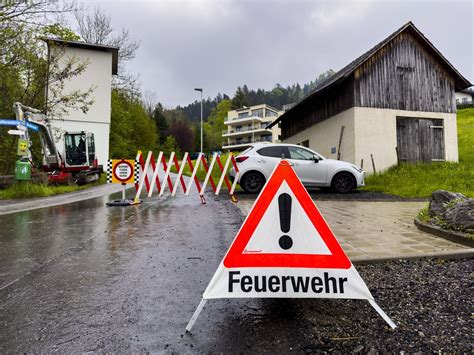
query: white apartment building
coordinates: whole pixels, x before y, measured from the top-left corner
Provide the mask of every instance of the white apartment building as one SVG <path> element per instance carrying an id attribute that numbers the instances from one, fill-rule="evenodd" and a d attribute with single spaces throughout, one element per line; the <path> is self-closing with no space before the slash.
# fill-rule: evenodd
<path id="1" fill-rule="evenodd" d="M 222 149 L 235 150 L 239 150 L 243 149 L 252 143 L 261 142 L 279 142 L 281 130 L 278 124 L 271 128 L 266 128 L 270 123 L 280 116 L 284 112 L 265 104 L 249 107 L 245 107 L 240 109 L 229 111 L 227 118 L 224 122 L 228 129 L 223 132 L 223 137 L 227 138 L 227 143 L 224 143 Z"/>

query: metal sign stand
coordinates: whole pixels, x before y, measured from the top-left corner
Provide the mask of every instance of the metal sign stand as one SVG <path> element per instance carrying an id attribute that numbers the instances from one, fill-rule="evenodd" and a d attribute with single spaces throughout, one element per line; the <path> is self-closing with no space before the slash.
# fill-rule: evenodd
<path id="1" fill-rule="evenodd" d="M 136 200 L 126 199 L 126 183 L 122 183 L 122 198 L 123 199 L 110 201 L 106 203 L 106 206 L 128 206 L 142 203 L 144 201 L 142 200 Z"/>

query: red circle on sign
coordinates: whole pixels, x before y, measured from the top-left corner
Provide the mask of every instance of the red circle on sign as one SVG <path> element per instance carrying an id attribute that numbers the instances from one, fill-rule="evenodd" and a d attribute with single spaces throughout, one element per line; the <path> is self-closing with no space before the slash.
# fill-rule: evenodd
<path id="1" fill-rule="evenodd" d="M 132 178 L 133 172 L 133 166 L 127 161 L 123 160 L 114 166 L 113 172 L 112 172 L 115 179 L 119 181 L 123 182 L 127 181 Z M 116 170 L 122 164 L 128 165 L 130 174 L 128 175 L 124 178 L 122 178 L 117 175 Z"/>

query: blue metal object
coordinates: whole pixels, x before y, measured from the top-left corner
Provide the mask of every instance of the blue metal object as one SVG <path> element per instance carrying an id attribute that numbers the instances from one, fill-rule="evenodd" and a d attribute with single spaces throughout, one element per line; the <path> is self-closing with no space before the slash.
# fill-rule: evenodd
<path id="1" fill-rule="evenodd" d="M 39 131 L 39 126 L 30 122 L 26 121 L 15 120 L 1 119 L 0 120 L 0 126 L 19 126 L 17 125 L 25 126 L 25 124 L 27 128 L 37 132 Z"/>
<path id="2" fill-rule="evenodd" d="M 26 123 L 26 127 L 29 129 L 34 130 L 32 131 L 38 132 L 39 130 L 39 126 L 30 122 L 27 121 Z"/>

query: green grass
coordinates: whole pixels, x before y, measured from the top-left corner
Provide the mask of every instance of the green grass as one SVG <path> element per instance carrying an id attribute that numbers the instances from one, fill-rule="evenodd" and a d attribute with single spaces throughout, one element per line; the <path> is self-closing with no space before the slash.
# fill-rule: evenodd
<path id="1" fill-rule="evenodd" d="M 41 184 L 32 183 L 27 181 L 19 181 L 14 184 L 6 189 L 0 190 L 0 199 L 20 199 L 51 196 L 86 189 L 90 187 L 100 185 L 106 183 L 106 174 L 101 174 L 100 179 L 96 182 L 81 186 L 74 185 L 72 186 L 61 185 L 57 186 L 52 186 Z"/>
<path id="2" fill-rule="evenodd" d="M 393 167 L 384 172 L 371 175 L 366 178 L 366 186 L 363 190 L 381 192 L 404 197 L 418 197 L 425 198 L 430 196 L 433 191 L 441 189 L 455 192 L 459 192 L 469 197 L 474 197 L 474 108 L 459 109 L 457 116 L 458 135 L 459 163 L 452 163 L 448 162 L 434 163 L 402 164 Z"/>
<path id="3" fill-rule="evenodd" d="M 418 212 L 417 218 L 423 222 L 427 223 L 428 222 L 430 221 L 429 210 L 428 206 L 427 206 Z"/>

